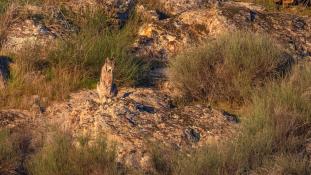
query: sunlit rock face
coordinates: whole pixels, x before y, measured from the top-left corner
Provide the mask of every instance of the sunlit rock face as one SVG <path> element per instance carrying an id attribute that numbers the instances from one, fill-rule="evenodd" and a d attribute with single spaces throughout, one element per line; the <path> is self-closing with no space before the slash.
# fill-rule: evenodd
<path id="1" fill-rule="evenodd" d="M 164 6 L 165 10 L 169 12 L 170 14 L 174 15 L 179 14 L 183 12 L 188 11 L 192 9 L 193 9 L 206 6 L 208 2 L 208 0 L 168 0 L 160 0 L 158 1 L 164 4 Z"/>
<path id="2" fill-rule="evenodd" d="M 218 6 L 211 4 L 204 6 L 195 6 L 163 20 L 159 19 L 155 12 L 146 10 L 139 8 L 139 12 L 150 18 L 149 21 L 142 25 L 138 33 L 138 39 L 134 46 L 134 52 L 143 57 L 159 60 L 166 61 L 181 51 L 188 48 L 199 44 L 207 39 L 212 39 L 224 33 L 231 32 L 238 30 L 243 30 L 255 33 L 266 33 L 273 37 L 297 58 L 307 56 L 311 54 L 311 19 L 307 17 L 301 17 L 289 14 L 277 13 L 268 13 L 259 7 L 245 3 L 225 2 Z M 194 4 L 199 3 L 199 1 L 193 1 Z"/>
<path id="3" fill-rule="evenodd" d="M 57 126 L 60 126 L 63 130 L 71 132 L 76 137 L 87 136 L 91 139 L 105 135 L 109 140 L 117 143 L 119 161 L 131 167 L 135 167 L 146 171 L 150 169 L 150 143 L 160 143 L 178 150 L 185 150 L 202 146 L 208 143 L 219 142 L 227 139 L 233 136 L 237 125 L 235 117 L 212 108 L 206 105 L 192 105 L 179 108 L 174 107 L 171 97 L 167 94 L 159 90 L 147 88 L 125 88 L 120 90 L 117 97 L 108 103 L 104 104 L 99 103 L 98 94 L 94 91 L 83 91 L 79 93 L 72 94 L 70 100 L 50 106 L 47 110 L 49 121 Z"/>

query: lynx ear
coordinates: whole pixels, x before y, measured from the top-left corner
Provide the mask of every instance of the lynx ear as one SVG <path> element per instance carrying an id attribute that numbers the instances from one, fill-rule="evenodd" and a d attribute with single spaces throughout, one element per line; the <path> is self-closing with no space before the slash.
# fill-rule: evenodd
<path id="1" fill-rule="evenodd" d="M 111 62 L 114 66 L 115 63 L 115 59 L 116 58 L 112 57 Z"/>
<path id="2" fill-rule="evenodd" d="M 109 64 L 111 61 L 109 57 L 107 57 L 105 61 L 105 63 Z"/>

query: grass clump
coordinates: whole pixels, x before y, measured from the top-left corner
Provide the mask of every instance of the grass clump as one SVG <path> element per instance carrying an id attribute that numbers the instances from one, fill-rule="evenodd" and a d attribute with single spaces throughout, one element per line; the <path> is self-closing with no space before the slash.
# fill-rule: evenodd
<path id="1" fill-rule="evenodd" d="M 25 127 L 21 127 L 22 132 L 20 131 L 15 130 L 11 129 L 1 129 L 0 132 L 0 174 L 2 175 L 6 175 L 25 174 L 25 171 L 26 172 L 24 168 L 23 163 L 25 159 L 25 153 L 30 152 L 29 137 L 29 132 L 25 131 Z"/>
<path id="2" fill-rule="evenodd" d="M 252 102 L 244 116 L 245 118 L 242 124 L 242 128 L 237 138 L 222 145 L 213 145 L 193 153 L 189 157 L 185 155 L 178 155 L 170 165 L 173 170 L 173 174 L 183 175 L 184 174 L 190 175 L 211 174 L 223 175 L 240 174 L 296 174 L 307 175 L 311 173 L 311 166 L 309 156 L 306 151 L 306 147 L 311 135 L 310 131 L 311 121 L 311 97 L 310 93 L 311 81 L 309 77 L 311 76 L 311 68 L 309 64 L 302 66 L 298 66 L 293 70 L 293 74 L 280 83 L 271 83 L 260 91 L 254 94 Z M 166 162 L 172 162 L 171 160 Z"/>
<path id="3" fill-rule="evenodd" d="M 279 67 L 290 60 L 284 56 L 284 53 L 269 36 L 257 34 L 241 32 L 234 32 L 236 33 L 225 34 L 221 36 L 214 41 L 207 42 L 200 46 L 178 56 L 170 61 L 169 77 L 174 86 L 187 98 L 198 100 L 223 101 L 238 102 L 242 102 L 249 99 L 253 90 L 257 87 L 264 85 L 268 80 L 281 74 Z"/>
<path id="4" fill-rule="evenodd" d="M 12 174 L 15 172 L 18 165 L 19 159 L 19 155 L 18 157 L 19 152 L 15 149 L 15 145 L 14 144 L 10 138 L 10 134 L 9 131 L 5 130 L 1 130 L 0 133 L 0 174 Z"/>
<path id="5" fill-rule="evenodd" d="M 27 164 L 27 168 L 30 175 L 70 175 L 74 174 L 76 175 L 99 174 L 107 174 L 109 175 L 120 174 L 120 170 L 118 170 L 115 151 L 112 149 L 108 148 L 106 141 L 102 138 L 98 139 L 91 144 L 84 139 L 79 142 L 78 146 L 74 144 L 72 137 L 66 134 L 62 133 L 58 133 L 58 136 L 55 135 L 51 141 L 47 142 L 44 145 L 42 149 L 30 158 Z"/>

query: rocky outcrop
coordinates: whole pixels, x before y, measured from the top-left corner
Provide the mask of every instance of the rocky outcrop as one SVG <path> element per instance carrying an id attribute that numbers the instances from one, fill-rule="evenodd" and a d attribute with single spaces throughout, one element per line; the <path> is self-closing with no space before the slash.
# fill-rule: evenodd
<path id="1" fill-rule="evenodd" d="M 128 18 L 132 9 L 134 8 L 134 0 L 107 0 L 103 1 L 91 0 L 69 0 L 61 4 L 57 3 L 47 3 L 41 6 L 39 5 L 23 5 L 23 6 L 13 3 L 9 8 L 8 12 L 12 19 L 7 23 L 5 31 L 5 37 L 4 41 L 0 41 L 2 45 L 2 50 L 9 52 L 18 52 L 21 48 L 31 46 L 46 46 L 54 42 L 56 38 L 63 38 L 73 34 L 79 32 L 79 26 L 69 17 L 75 16 L 77 17 L 83 14 L 90 14 L 97 10 L 101 10 L 107 14 L 110 18 L 111 24 L 118 27 L 124 24 Z"/>
<path id="2" fill-rule="evenodd" d="M 166 0 L 159 0 L 159 3 L 162 3 L 165 11 L 169 12 L 172 15 L 177 15 L 183 12 L 191 10 L 191 9 L 195 9 L 203 7 L 207 5 L 209 1 L 210 0 L 172 0 L 168 1 Z"/>
<path id="3" fill-rule="evenodd" d="M 279 13 L 270 13 L 257 6 L 245 3 L 225 2 L 218 6 L 214 5 L 194 7 L 175 16 L 162 20 L 158 19 L 153 11 L 144 10 L 144 7 L 137 10 L 145 16 L 150 16 L 148 22 L 141 26 L 138 34 L 139 36 L 133 50 L 136 54 L 147 58 L 165 61 L 176 54 L 183 50 L 196 45 L 207 39 L 212 39 L 223 33 L 238 30 L 243 30 L 258 33 L 267 33 L 284 45 L 286 49 L 298 58 L 311 55 L 311 19 L 307 17 L 301 17 L 289 14 Z M 254 19 L 250 19 L 250 12 L 252 12 Z"/>
<path id="4" fill-rule="evenodd" d="M 21 48 L 25 47 L 38 46 L 46 46 L 56 39 L 56 38 L 63 37 L 78 31 L 78 27 L 75 25 L 65 16 L 63 11 L 59 7 L 51 6 L 39 6 L 29 5 L 21 6 L 13 3 L 9 8 L 7 14 L 13 17 L 6 27 L 5 32 L 5 38 L 2 45 L 2 50 L 8 52 L 18 52 Z"/>
<path id="5" fill-rule="evenodd" d="M 69 100 L 63 103 L 51 106 L 48 110 L 48 115 L 51 123 L 56 124 L 64 130 L 71 132 L 76 137 L 83 135 L 91 138 L 95 138 L 103 134 L 110 140 L 117 143 L 119 161 L 131 167 L 142 168 L 147 171 L 150 167 L 150 143 L 161 143 L 179 150 L 185 150 L 198 147 L 210 142 L 217 142 L 231 137 L 235 130 L 236 124 L 230 120 L 221 112 L 213 109 L 207 106 L 199 105 L 180 108 L 176 108 L 171 104 L 171 100 L 169 96 L 162 92 L 157 90 L 144 88 L 126 89 L 121 90 L 118 96 L 113 102 L 102 105 L 96 102 L 98 98 L 97 93 L 93 91 L 84 91 L 79 93 L 73 94 Z"/>

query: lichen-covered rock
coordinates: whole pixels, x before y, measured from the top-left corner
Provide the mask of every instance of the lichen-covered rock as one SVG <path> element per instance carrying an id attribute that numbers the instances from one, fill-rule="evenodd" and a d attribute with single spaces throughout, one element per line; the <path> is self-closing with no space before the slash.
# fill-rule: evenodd
<path id="1" fill-rule="evenodd" d="M 144 88 L 140 89 L 125 89 L 121 90 L 117 98 L 109 104 L 102 105 L 96 102 L 98 97 L 95 91 L 84 91 L 79 93 L 73 94 L 69 100 L 63 103 L 54 105 L 49 108 L 47 113 L 51 122 L 58 125 L 64 130 L 71 132 L 76 137 L 83 135 L 91 138 L 95 138 L 103 134 L 107 136 L 108 140 L 113 141 L 117 143 L 119 161 L 133 167 L 142 168 L 147 171 L 150 167 L 149 157 L 150 155 L 148 144 L 151 142 L 160 143 L 181 150 L 192 148 L 196 148 L 210 142 L 219 141 L 228 138 L 233 135 L 236 124 L 234 124 L 227 120 L 221 112 L 202 105 L 184 107 L 176 109 L 172 108 L 171 100 L 169 96 L 162 92 L 157 90 Z"/>

